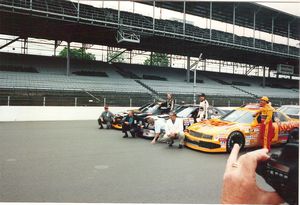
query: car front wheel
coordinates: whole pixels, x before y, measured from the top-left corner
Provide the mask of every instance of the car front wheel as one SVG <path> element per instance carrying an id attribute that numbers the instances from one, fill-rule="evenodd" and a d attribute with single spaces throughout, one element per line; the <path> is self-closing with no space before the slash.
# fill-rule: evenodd
<path id="1" fill-rule="evenodd" d="M 233 132 L 229 135 L 229 136 L 227 140 L 226 149 L 229 154 L 233 148 L 234 144 L 237 143 L 241 148 L 242 149 L 244 147 L 245 141 L 243 134 L 237 131 Z"/>

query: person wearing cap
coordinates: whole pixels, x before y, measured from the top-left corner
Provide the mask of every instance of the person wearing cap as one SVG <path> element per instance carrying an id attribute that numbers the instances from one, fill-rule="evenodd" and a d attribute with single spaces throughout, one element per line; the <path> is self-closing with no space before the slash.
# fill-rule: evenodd
<path id="1" fill-rule="evenodd" d="M 103 129 L 103 124 L 106 124 L 107 125 L 107 129 L 110 129 L 111 127 L 111 125 L 114 120 L 114 114 L 108 110 L 108 106 L 105 106 L 104 109 L 104 111 L 103 111 L 98 119 L 98 123 L 100 127 L 99 129 Z"/>
<path id="2" fill-rule="evenodd" d="M 180 149 L 183 148 L 185 135 L 184 136 L 183 127 L 183 123 L 182 119 L 178 118 L 175 112 L 170 112 L 169 114 L 169 118 L 166 123 L 165 128 L 165 134 L 163 138 L 162 137 L 162 141 L 166 141 L 169 145 L 169 147 L 172 147 L 173 144 L 175 139 L 177 139 L 179 140 L 179 144 L 178 148 Z"/>
<path id="3" fill-rule="evenodd" d="M 197 117 L 197 122 L 204 121 L 202 120 L 207 120 L 208 118 L 208 110 L 209 104 L 207 100 L 206 99 L 206 95 L 203 93 L 199 95 L 199 99 L 200 101 L 199 105 L 199 109 Z"/>
<path id="4" fill-rule="evenodd" d="M 275 133 L 274 130 L 272 123 L 272 117 L 274 112 L 274 108 L 270 105 L 269 100 L 270 99 L 266 96 L 264 96 L 260 98 L 260 104 L 259 102 L 260 108 L 253 116 L 256 117 L 260 118 L 260 127 L 259 138 L 262 142 L 262 144 L 263 148 L 267 148 L 270 152 L 271 148 L 271 141 L 274 136 Z"/>

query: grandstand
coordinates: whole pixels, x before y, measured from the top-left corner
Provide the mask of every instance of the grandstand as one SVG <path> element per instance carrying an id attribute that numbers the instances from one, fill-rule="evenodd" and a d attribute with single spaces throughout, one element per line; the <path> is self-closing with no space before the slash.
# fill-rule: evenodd
<path id="1" fill-rule="evenodd" d="M 211 28 L 201 28 L 184 22 L 155 18 L 135 13 L 107 8 L 97 8 L 92 6 L 65 0 L 0 0 L 1 34 L 14 35 L 24 39 L 31 37 L 65 41 L 95 44 L 149 51 L 167 53 L 192 57 L 197 57 L 201 51 L 204 59 L 212 59 L 242 63 L 257 66 L 263 66 L 275 71 L 277 64 L 285 64 L 293 66 L 295 75 L 299 75 L 299 49 L 294 46 L 276 43 L 217 30 Z M 0 87 L 1 91 L 0 100 L 1 105 L 43 105 L 95 105 L 102 105 L 106 103 L 113 105 L 141 105 L 148 101 L 164 97 L 167 92 L 174 93 L 178 100 L 192 103 L 193 85 L 190 81 L 189 72 L 190 68 L 185 69 L 139 65 L 135 64 L 113 63 L 97 61 L 90 61 L 31 55 L 4 53 L 3 51 L 0 55 Z M 299 40 L 299 17 L 266 8 L 253 3 L 193 2 L 156 2 L 147 1 L 141 3 L 203 17 L 212 20 L 218 20 L 258 30 Z M 196 93 L 205 92 L 214 105 L 233 105 L 237 106 L 247 101 L 252 101 L 259 96 L 268 94 L 275 104 L 283 104 L 298 103 L 299 89 L 299 80 L 269 78 L 265 76 L 259 77 L 203 71 L 198 71 Z M 140 37 L 140 43 L 124 43 L 118 44 L 115 38 L 119 31 L 134 33 Z"/>

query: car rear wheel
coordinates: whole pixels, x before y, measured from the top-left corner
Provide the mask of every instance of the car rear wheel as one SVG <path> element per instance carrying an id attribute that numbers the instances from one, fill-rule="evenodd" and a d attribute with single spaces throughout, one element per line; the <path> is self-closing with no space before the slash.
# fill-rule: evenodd
<path id="1" fill-rule="evenodd" d="M 294 130 L 293 128 L 289 134 L 288 142 L 292 142 L 300 140 L 299 139 L 299 129 L 298 128 L 294 128 Z"/>
<path id="2" fill-rule="evenodd" d="M 226 150 L 229 154 L 233 148 L 234 144 L 237 143 L 241 148 L 242 149 L 244 147 L 245 141 L 243 134 L 239 132 L 235 131 L 236 132 L 232 132 L 229 136 L 227 140 L 226 146 Z"/>

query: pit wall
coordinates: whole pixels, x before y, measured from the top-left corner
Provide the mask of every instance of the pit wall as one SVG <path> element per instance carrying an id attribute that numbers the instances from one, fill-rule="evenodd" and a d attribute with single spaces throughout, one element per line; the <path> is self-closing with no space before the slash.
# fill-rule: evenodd
<path id="1" fill-rule="evenodd" d="M 97 120 L 104 108 L 102 107 L 75 107 L 53 106 L 0 106 L 0 122 L 19 121 L 49 121 L 72 120 Z M 116 113 L 132 109 L 136 109 L 136 107 L 110 107 L 109 110 L 115 114 Z"/>

